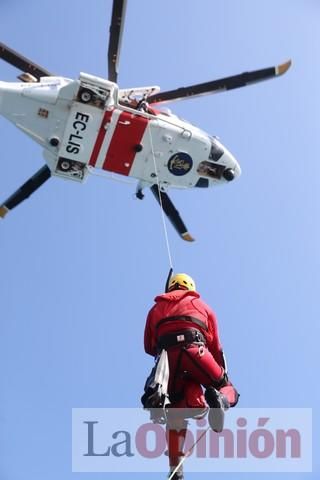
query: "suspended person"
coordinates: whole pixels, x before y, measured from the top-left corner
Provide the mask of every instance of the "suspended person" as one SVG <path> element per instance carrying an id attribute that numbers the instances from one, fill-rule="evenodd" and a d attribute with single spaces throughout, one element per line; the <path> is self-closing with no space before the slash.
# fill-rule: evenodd
<path id="1" fill-rule="evenodd" d="M 239 395 L 227 377 L 225 358 L 219 338 L 217 320 L 213 311 L 200 297 L 192 278 L 186 274 L 176 274 L 169 280 L 166 293 L 160 295 L 155 298 L 155 304 L 149 312 L 145 326 L 144 339 L 145 352 L 155 357 L 165 350 L 168 361 L 168 392 L 161 392 L 168 395 L 170 404 L 167 410 L 167 437 L 170 471 L 172 472 L 180 462 L 187 429 L 186 417 L 200 418 L 206 414 L 209 406 L 208 422 L 212 429 L 218 432 L 223 429 L 224 411 L 236 405 Z M 148 388 L 148 380 L 142 400 L 145 407 L 156 406 L 154 402 L 154 390 Z M 181 467 L 173 476 L 174 480 L 183 479 L 183 472 Z"/>

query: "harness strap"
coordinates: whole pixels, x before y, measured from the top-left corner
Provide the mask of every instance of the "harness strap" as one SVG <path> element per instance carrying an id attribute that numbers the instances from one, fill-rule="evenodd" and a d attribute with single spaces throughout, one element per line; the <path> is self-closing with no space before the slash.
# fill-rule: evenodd
<path id="1" fill-rule="evenodd" d="M 179 346 L 184 346 L 190 344 L 199 344 L 206 345 L 206 340 L 203 334 L 199 330 L 192 328 L 194 329 L 187 329 L 175 332 L 176 333 L 170 333 L 159 337 L 157 344 L 159 350 Z"/>
<path id="2" fill-rule="evenodd" d="M 177 315 L 179 316 L 166 317 L 162 319 L 157 323 L 156 328 L 159 328 L 159 326 L 172 321 L 180 320 L 189 322 L 193 323 L 197 325 L 206 331 L 208 331 L 208 326 L 201 320 L 192 316 L 182 315 Z"/>

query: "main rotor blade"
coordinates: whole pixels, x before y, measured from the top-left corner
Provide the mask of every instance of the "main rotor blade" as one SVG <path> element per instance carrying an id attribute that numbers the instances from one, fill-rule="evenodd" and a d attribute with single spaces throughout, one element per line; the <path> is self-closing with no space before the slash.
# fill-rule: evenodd
<path id="1" fill-rule="evenodd" d="M 121 45 L 125 16 L 127 0 L 114 0 L 113 3 L 112 15 L 110 27 L 109 31 L 110 33 L 109 37 L 108 60 L 108 79 L 113 82 L 117 83 L 118 69 Z"/>
<path id="2" fill-rule="evenodd" d="M 47 165 L 44 165 L 41 169 L 26 182 L 12 195 L 0 206 L 0 217 L 4 218 L 7 213 L 18 205 L 26 199 L 42 185 L 46 181 L 51 177 L 51 171 Z"/>
<path id="3" fill-rule="evenodd" d="M 278 66 L 249 72 L 245 72 L 241 74 L 220 79 L 204 83 L 179 88 L 175 90 L 160 92 L 157 94 L 150 96 L 147 100 L 149 104 L 164 102 L 176 101 L 182 99 L 217 93 L 246 86 L 273 78 L 283 74 L 288 70 L 291 65 L 291 59 L 289 61 Z"/>
<path id="4" fill-rule="evenodd" d="M 0 58 L 1 58 L 10 64 L 19 69 L 23 71 L 31 74 L 38 79 L 43 76 L 51 76 L 51 73 L 20 54 L 7 46 L 4 43 L 0 42 Z"/>
<path id="5" fill-rule="evenodd" d="M 159 189 L 157 184 L 155 184 L 151 187 L 150 187 L 160 206 L 162 205 L 163 210 L 172 224 L 183 240 L 190 241 L 194 241 L 194 238 L 191 236 L 182 220 L 178 211 L 173 204 L 167 193 L 160 191 L 159 195 Z"/>

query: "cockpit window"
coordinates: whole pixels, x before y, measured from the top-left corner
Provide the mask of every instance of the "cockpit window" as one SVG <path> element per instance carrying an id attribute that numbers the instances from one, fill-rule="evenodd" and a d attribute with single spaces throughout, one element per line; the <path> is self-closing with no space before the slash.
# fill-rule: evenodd
<path id="1" fill-rule="evenodd" d="M 211 148 L 209 156 L 209 159 L 215 162 L 216 162 L 221 158 L 224 153 L 224 151 L 222 147 L 213 139 L 211 139 Z"/>
<path id="2" fill-rule="evenodd" d="M 220 179 L 225 169 L 225 165 L 215 164 L 209 161 L 202 161 L 199 165 L 197 169 L 197 171 L 200 176 L 207 177 L 215 179 Z"/>

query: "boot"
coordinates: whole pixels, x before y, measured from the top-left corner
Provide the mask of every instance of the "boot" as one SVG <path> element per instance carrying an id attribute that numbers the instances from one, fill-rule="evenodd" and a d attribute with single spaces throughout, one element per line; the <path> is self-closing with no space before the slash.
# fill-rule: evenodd
<path id="1" fill-rule="evenodd" d="M 218 392 L 214 387 L 208 387 L 205 393 L 205 397 L 210 409 L 208 416 L 208 422 L 213 431 L 217 432 L 221 432 L 223 430 L 224 422 L 224 413 L 230 406 L 228 401 L 226 397 Z"/>
<path id="2" fill-rule="evenodd" d="M 176 472 L 175 473 L 171 479 L 172 480 L 183 480 L 184 478 L 183 472 L 178 471 Z M 172 473 L 172 472 L 173 471 L 169 472 L 168 477 L 169 479 L 170 477 Z"/>

